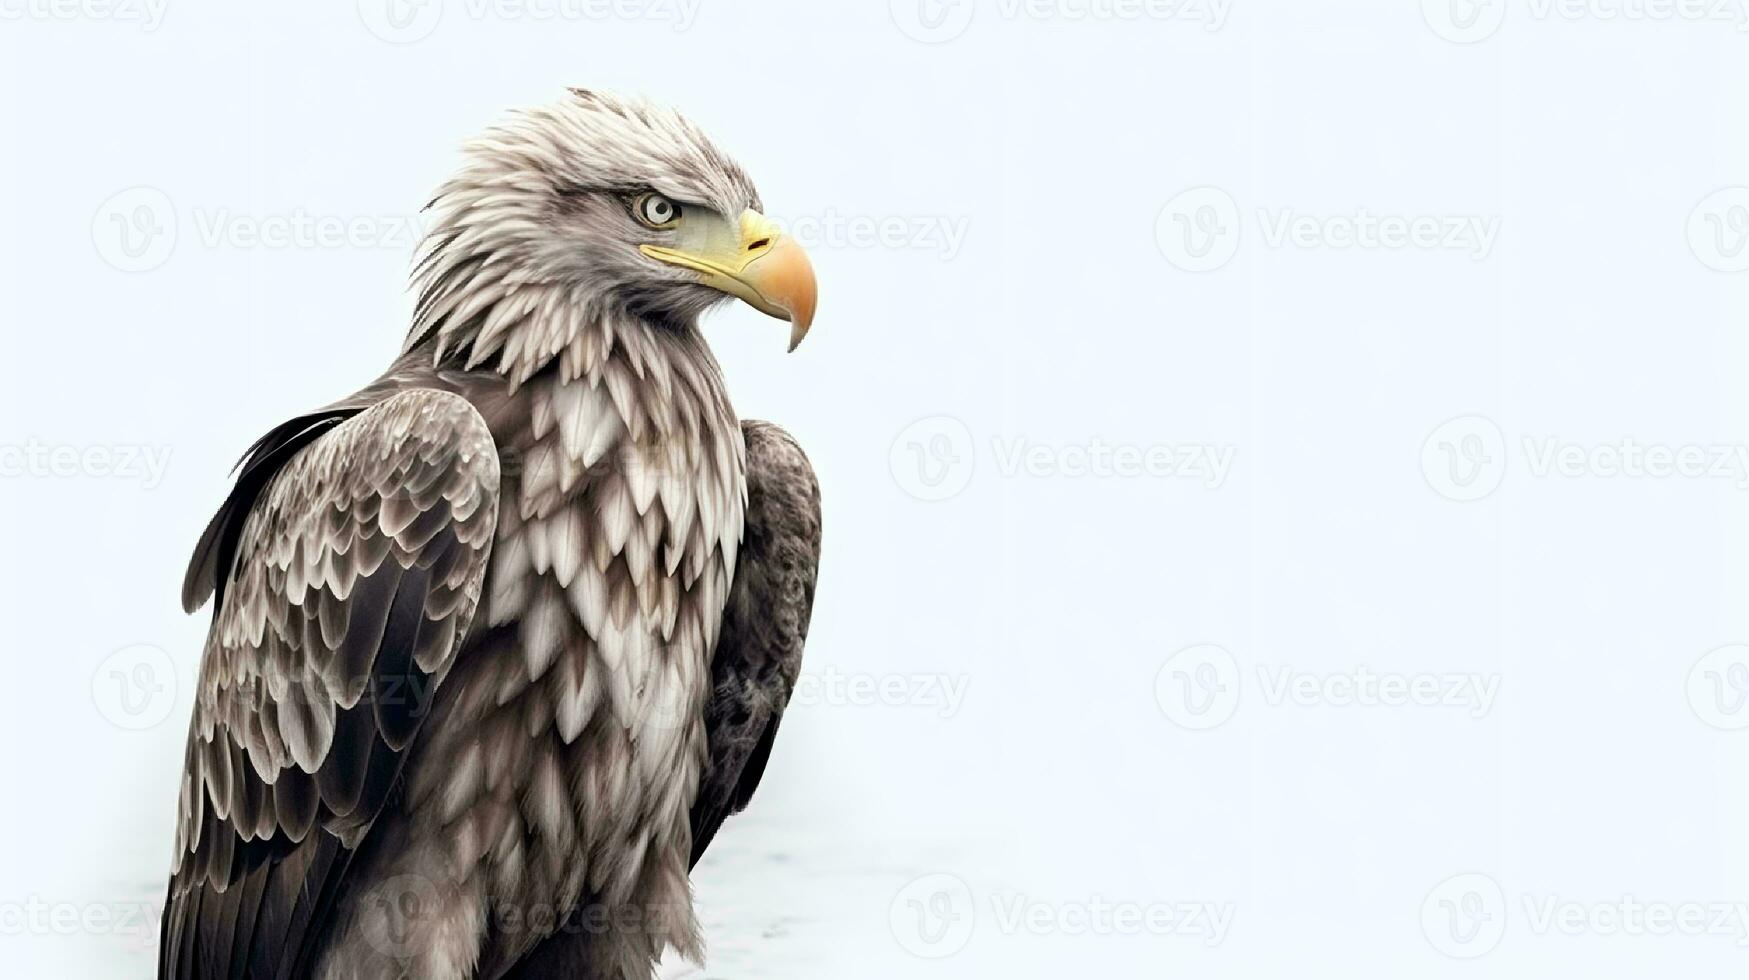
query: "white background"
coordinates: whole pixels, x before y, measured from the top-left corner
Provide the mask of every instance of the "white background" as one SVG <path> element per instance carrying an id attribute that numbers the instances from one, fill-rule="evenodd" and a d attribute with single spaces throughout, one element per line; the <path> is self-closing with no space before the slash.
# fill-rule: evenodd
<path id="1" fill-rule="evenodd" d="M 189 694 L 205 623 L 175 602 L 184 562 L 242 450 L 267 427 L 366 383 L 393 357 L 406 323 L 410 224 L 466 139 L 508 110 L 587 84 L 678 104 L 737 156 L 815 254 L 823 305 L 808 343 L 784 356 L 785 327 L 738 307 L 707 325 L 742 415 L 781 421 L 809 448 L 825 489 L 826 551 L 804 688 L 751 813 L 731 822 L 696 878 L 717 977 L 1268 977 L 1320 970 L 1348 977 L 1741 976 L 1749 949 L 1749 730 L 1749 649 L 1749 624 L 1747 363 L 1749 298 L 1749 43 L 1737 4 L 1650 3 L 1651 18 L 1524 0 L 1233 1 L 1219 6 L 1102 0 L 855 3 L 627 0 L 617 7 L 483 6 L 483 0 L 250 4 L 171 0 L 160 10 L 73 0 L 0 0 L 0 442 L 5 680 L 0 686 L 0 971 L 10 977 L 149 977 L 156 926 L 135 916 L 162 894 Z M 1488 247 L 1377 241 L 1412 220 L 1496 229 Z M 1353 680 L 1384 675 L 1440 690 L 1406 704 L 1345 696 Z M 1224 480 L 1139 465 L 1188 453 L 1232 454 Z M 157 476 L 88 451 L 111 446 L 170 455 Z M 297 234 L 299 221 L 354 225 L 352 243 Z M 1227 924 L 1155 918 L 1188 905 L 1213 906 Z"/>

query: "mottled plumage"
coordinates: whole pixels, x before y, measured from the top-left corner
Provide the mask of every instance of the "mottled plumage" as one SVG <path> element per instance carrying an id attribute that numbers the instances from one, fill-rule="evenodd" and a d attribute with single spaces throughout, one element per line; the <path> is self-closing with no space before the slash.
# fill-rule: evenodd
<path id="1" fill-rule="evenodd" d="M 774 425 L 739 422 L 695 320 L 722 296 L 693 272 L 651 260 L 639 245 L 671 249 L 711 237 L 758 201 L 743 173 L 675 113 L 577 92 L 557 106 L 525 113 L 468 148 L 468 163 L 433 202 L 434 224 L 414 277 L 420 305 L 403 357 L 359 394 L 274 429 L 252 449 L 235 489 L 197 547 L 183 595 L 191 611 L 217 593 L 190 738 L 159 972 L 161 978 L 646 977 L 666 946 L 701 956 L 687 873 L 726 816 L 747 804 L 797 676 L 819 551 L 819 493 L 802 452 Z M 625 198 L 650 188 L 700 212 L 693 225 L 639 225 Z M 770 247 L 765 236 L 738 247 L 747 268 Z M 745 274 L 763 301 L 772 279 Z"/>

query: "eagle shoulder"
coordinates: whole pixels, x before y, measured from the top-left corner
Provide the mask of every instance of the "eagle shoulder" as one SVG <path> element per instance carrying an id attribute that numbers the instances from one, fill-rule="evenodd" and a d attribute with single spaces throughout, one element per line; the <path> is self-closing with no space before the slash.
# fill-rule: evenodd
<path id="1" fill-rule="evenodd" d="M 210 527 L 195 558 L 201 567 L 215 540 L 229 540 L 214 583 L 220 596 L 204 652 L 180 793 L 177 841 L 160 951 L 160 977 L 283 976 L 335 898 L 350 855 L 389 796 L 412 740 L 467 633 L 479 599 L 496 524 L 500 474 L 497 450 L 484 421 L 468 401 L 454 394 L 421 388 L 397 393 L 310 432 L 309 416 L 274 430 L 250 458 L 265 472 L 237 520 L 236 507 L 215 539 Z"/>

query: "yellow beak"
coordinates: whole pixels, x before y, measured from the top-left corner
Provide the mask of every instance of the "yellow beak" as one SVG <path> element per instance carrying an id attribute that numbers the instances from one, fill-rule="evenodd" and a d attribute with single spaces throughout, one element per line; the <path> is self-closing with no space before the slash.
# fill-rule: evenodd
<path id="1" fill-rule="evenodd" d="M 789 350 L 793 351 L 810 329 L 816 306 L 816 283 L 813 269 L 805 251 L 765 216 L 749 209 L 740 216 L 738 233 L 732 244 L 728 242 L 691 251 L 646 244 L 639 249 L 650 258 L 699 272 L 706 284 L 741 299 L 763 313 L 792 322 Z"/>

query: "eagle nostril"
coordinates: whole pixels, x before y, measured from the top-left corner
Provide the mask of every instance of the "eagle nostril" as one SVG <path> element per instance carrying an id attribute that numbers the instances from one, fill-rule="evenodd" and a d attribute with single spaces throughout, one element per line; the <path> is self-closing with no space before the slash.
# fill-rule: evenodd
<path id="1" fill-rule="evenodd" d="M 772 243 L 770 238 L 762 238 L 748 245 L 748 252 L 758 251 L 768 246 Z"/>

